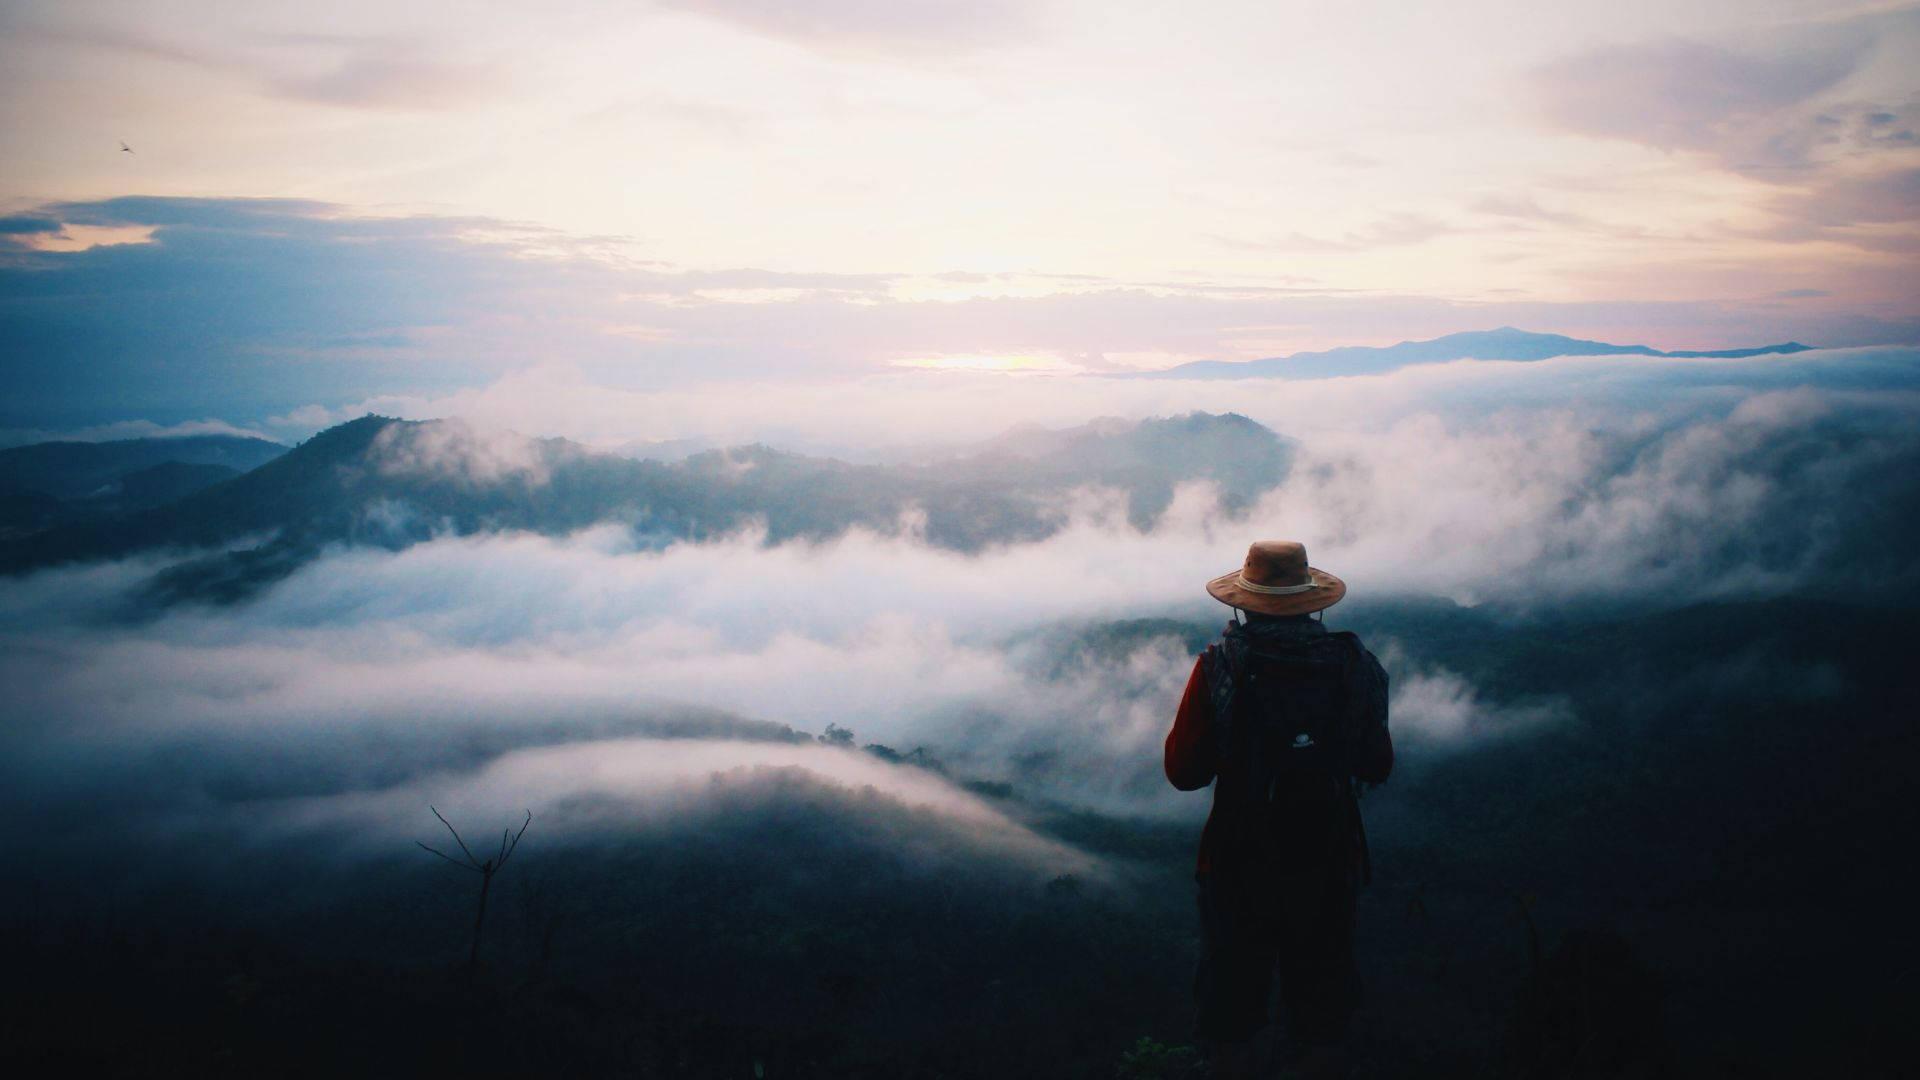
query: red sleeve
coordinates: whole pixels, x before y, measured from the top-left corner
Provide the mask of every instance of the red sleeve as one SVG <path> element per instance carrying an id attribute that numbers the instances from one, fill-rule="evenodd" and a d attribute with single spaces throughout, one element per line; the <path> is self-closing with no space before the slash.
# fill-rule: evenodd
<path id="1" fill-rule="evenodd" d="M 1214 779 L 1216 767 L 1207 733 L 1211 710 L 1210 692 L 1204 675 L 1204 656 L 1196 660 L 1173 724 L 1165 742 L 1164 765 L 1166 775 L 1173 786 L 1181 790 L 1198 790 Z"/>

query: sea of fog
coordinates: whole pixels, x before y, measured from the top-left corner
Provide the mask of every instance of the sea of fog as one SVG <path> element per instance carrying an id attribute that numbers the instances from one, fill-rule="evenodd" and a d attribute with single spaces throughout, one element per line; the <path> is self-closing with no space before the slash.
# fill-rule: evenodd
<path id="1" fill-rule="evenodd" d="M 1326 622 L 1360 630 L 1389 671 L 1398 771 L 1367 805 L 1380 874 L 1363 904 L 1373 1054 L 1469 1074 L 1511 1035 L 1515 987 L 1555 964 L 1615 963 L 1624 987 L 1659 984 L 1693 1060 L 1765 1062 L 1855 1039 L 1893 999 L 1870 955 L 1892 946 L 1871 914 L 1892 895 L 1850 851 L 1877 848 L 1899 798 L 1911 689 L 1886 658 L 1920 601 L 1920 350 L 1876 348 L 1716 361 L 1618 357 L 1423 366 L 1377 376 L 1302 381 L 888 376 L 827 388 L 645 398 L 532 376 L 392 411 L 464 418 L 410 443 L 376 444 L 388 468 L 546 484 L 526 433 L 602 442 L 746 437 L 797 450 L 920 462 L 1015 425 L 1237 411 L 1292 440 L 1292 464 L 1277 487 L 1231 511 L 1209 483 L 1191 482 L 1143 529 L 1122 494 L 1090 483 L 1064 495 L 1059 529 L 965 553 L 929 541 L 918 518 L 771 544 L 763 525 L 667 545 L 614 521 L 559 534 L 483 531 L 386 548 L 338 543 L 239 600 L 135 602 L 179 550 L 40 569 L 0 581 L 0 786 L 8 923 L 50 994 L 19 999 L 39 1053 L 65 1054 L 67 1020 L 106 993 L 133 1040 L 184 1039 L 165 1058 L 274 1061 L 301 1036 L 342 1067 L 377 1045 L 440 1054 L 396 1019 L 413 1011 L 473 1030 L 474 1058 L 507 1028 L 532 1072 L 564 1053 L 610 1068 L 772 1067 L 946 1056 L 985 1076 L 1041 1052 L 1067 1075 L 1103 1075 L 1138 1034 L 1179 1041 L 1192 948 L 1188 859 L 1208 799 L 1165 784 L 1160 748 L 1197 650 L 1228 616 L 1201 589 L 1259 538 L 1294 537 L 1351 588 Z M 482 1002 L 435 981 L 466 956 L 472 881 L 415 846 L 450 844 L 430 806 L 485 847 L 533 815 L 489 941 L 498 974 Z M 997 1009 L 996 1038 L 927 1034 L 961 1002 Z M 1788 991 L 1811 980 L 1868 988 L 1806 1013 Z M 1838 888 L 1854 920 L 1827 921 Z M 1669 1044 L 1647 1028 L 1632 1055 Z"/>
<path id="2" fill-rule="evenodd" d="M 1194 816 L 1197 804 L 1159 781 L 1158 748 L 1190 666 L 1193 642 L 1174 630 L 1087 642 L 1061 630 L 1147 617 L 1207 628 L 1225 617 L 1199 585 L 1236 564 L 1251 538 L 1297 537 L 1353 590 L 1327 620 L 1410 597 L 1519 614 L 1587 605 L 1655 613 L 1702 601 L 1801 596 L 1912 597 L 1912 475 L 1920 445 L 1920 351 L 1870 348 L 1727 361 L 1605 357 L 1526 363 L 1454 362 L 1364 378 L 1214 382 L 963 378 L 939 390 L 947 429 L 912 428 L 919 443 L 1007 424 L 1210 409 L 1239 411 L 1300 442 L 1287 480 L 1241 514 L 1224 514 L 1206 484 L 1186 485 L 1150 530 L 1132 527 L 1118 495 L 1090 487 L 1073 496 L 1069 524 L 1045 540 L 961 554 L 924 543 L 912 526 L 772 545 L 754 531 L 658 549 L 613 523 L 558 537 L 517 534 L 452 535 L 397 551 L 341 546 L 243 603 L 179 606 L 138 619 L 115 618 L 116 601 L 166 560 L 158 556 L 43 570 L 0 583 L 0 667 L 8 802 L 87 815 L 125 806 L 113 828 L 190 830 L 195 816 L 235 814 L 235 800 L 208 791 L 238 789 L 252 828 L 351 822 L 358 835 L 409 836 L 429 801 L 487 820 L 525 806 L 553 830 L 583 792 L 677 799 L 715 771 L 778 762 L 896 795 L 1014 837 L 1020 828 L 948 780 L 806 746 L 724 738 L 647 741 L 646 725 L 700 710 L 816 736 L 831 724 L 900 753 L 920 747 L 974 779 L 1037 778 L 1042 796 L 1122 814 Z M 1393 674 L 1395 732 L 1437 748 L 1564 718 L 1554 700 L 1495 703 L 1412 641 L 1389 634 L 1371 643 Z M 876 455 L 898 445 L 900 416 L 934 414 L 925 382 L 865 382 L 819 400 L 784 401 L 781 421 L 801 443 L 870 434 Z M 511 470 L 513 441 L 487 442 L 496 415 L 485 392 L 468 402 L 478 436 L 420 467 Z M 750 418 L 763 403 L 749 394 L 729 402 Z"/>

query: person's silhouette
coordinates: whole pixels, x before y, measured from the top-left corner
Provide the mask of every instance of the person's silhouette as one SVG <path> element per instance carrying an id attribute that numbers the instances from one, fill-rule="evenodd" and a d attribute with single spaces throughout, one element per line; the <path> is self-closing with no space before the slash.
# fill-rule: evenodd
<path id="1" fill-rule="evenodd" d="M 1208 593 L 1247 616 L 1229 623 L 1220 640 L 1197 659 L 1165 745 L 1165 775 L 1181 791 L 1214 785 L 1213 807 L 1201 837 L 1197 873 L 1204 950 L 1195 979 L 1198 1037 L 1210 1048 L 1216 1077 L 1250 1076 L 1253 1039 L 1267 1024 L 1273 978 L 1278 975 L 1293 1066 L 1301 1075 L 1337 1075 L 1343 1071 L 1345 1033 L 1359 996 L 1352 947 L 1358 886 L 1370 873 L 1358 806 L 1360 784 L 1384 782 L 1392 770 L 1393 750 L 1387 723 L 1387 678 L 1379 662 L 1352 633 L 1330 633 L 1314 615 L 1342 599 L 1347 588 L 1339 578 L 1308 565 L 1304 545 L 1286 540 L 1253 543 L 1242 568 L 1208 582 Z"/>

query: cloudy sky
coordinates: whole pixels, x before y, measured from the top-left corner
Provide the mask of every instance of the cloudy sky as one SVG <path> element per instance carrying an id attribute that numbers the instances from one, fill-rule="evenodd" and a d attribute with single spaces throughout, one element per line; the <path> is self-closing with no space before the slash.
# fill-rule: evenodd
<path id="1" fill-rule="evenodd" d="M 1093 373 L 1415 338 L 1502 325 L 1673 348 L 1742 346 L 1792 339 L 1835 348 L 1920 339 L 1920 5 L 1803 0 L 1568 3 L 1209 3 L 664 0 L 648 3 L 408 3 L 28 2 L 0 8 L 0 430 L 42 434 L 214 420 L 291 438 L 382 398 L 429 401 L 542 379 L 644 394 L 741 383 L 815 386 L 925 368 Z"/>

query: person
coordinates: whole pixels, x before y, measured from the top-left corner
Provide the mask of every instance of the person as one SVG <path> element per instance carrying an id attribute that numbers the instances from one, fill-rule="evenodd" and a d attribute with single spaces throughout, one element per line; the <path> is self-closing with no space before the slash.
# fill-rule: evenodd
<path id="1" fill-rule="evenodd" d="M 1210 1050 L 1216 1077 L 1252 1075 L 1254 1037 L 1267 1027 L 1269 995 L 1277 973 L 1295 1072 L 1336 1076 L 1344 1067 L 1344 1035 L 1359 998 L 1352 947 L 1358 886 L 1371 873 L 1357 801 L 1361 785 L 1385 782 L 1393 766 L 1385 670 L 1354 634 L 1329 632 L 1317 615 L 1343 598 L 1347 587 L 1338 577 L 1309 565 L 1304 545 L 1289 540 L 1252 543 L 1241 568 L 1207 582 L 1208 593 L 1237 612 L 1220 639 L 1197 658 L 1165 744 L 1165 773 L 1174 787 L 1187 792 L 1213 784 L 1213 805 L 1201 835 L 1196 869 L 1203 949 L 1195 980 L 1196 1035 Z"/>

